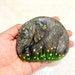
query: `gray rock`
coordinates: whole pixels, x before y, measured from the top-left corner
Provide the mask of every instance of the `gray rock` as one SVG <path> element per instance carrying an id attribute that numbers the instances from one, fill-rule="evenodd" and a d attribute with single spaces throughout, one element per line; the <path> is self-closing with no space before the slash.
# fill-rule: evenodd
<path id="1" fill-rule="evenodd" d="M 16 47 L 18 56 L 23 60 L 32 61 L 45 60 L 43 61 L 48 60 L 57 60 L 61 58 L 67 54 L 69 47 L 69 37 L 66 30 L 65 29 L 61 23 L 55 19 L 51 18 L 52 17 L 41 16 L 39 17 L 34 18 L 23 24 L 21 28 L 18 33 Z"/>

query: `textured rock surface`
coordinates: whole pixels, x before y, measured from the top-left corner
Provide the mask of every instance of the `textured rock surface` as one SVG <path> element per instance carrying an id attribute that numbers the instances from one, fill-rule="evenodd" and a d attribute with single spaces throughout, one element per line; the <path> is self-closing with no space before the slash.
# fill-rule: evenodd
<path id="1" fill-rule="evenodd" d="M 48 60 L 58 60 L 65 56 L 68 51 L 69 45 L 69 38 L 67 33 L 65 29 L 62 24 L 58 21 L 50 17 L 42 16 L 41 17 L 37 17 L 30 20 L 24 24 L 23 25 L 19 31 L 17 39 L 17 45 L 16 43 L 17 52 L 18 56 L 23 60 L 32 61 L 36 61 L 43 60 L 41 61 L 45 60 L 43 61 Z"/>

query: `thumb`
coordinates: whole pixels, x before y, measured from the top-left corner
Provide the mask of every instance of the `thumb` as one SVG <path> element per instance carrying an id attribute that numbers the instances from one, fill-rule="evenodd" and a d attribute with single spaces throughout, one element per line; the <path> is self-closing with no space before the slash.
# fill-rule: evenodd
<path id="1" fill-rule="evenodd" d="M 1 33 L 2 38 L 8 39 L 9 40 L 13 40 L 17 34 L 19 29 L 20 29 L 21 25 L 22 24 L 18 24 L 5 31 Z"/>

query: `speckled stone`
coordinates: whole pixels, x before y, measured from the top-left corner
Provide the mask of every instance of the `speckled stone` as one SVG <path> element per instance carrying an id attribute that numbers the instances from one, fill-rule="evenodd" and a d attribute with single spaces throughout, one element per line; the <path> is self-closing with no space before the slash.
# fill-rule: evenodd
<path id="1" fill-rule="evenodd" d="M 20 58 L 23 60 L 30 61 L 45 61 L 50 60 L 48 61 L 54 60 L 58 60 L 64 57 L 67 53 L 69 49 L 69 37 L 66 30 L 60 22 L 55 19 L 51 18 L 52 17 L 41 16 L 39 17 L 37 17 L 30 20 L 23 24 L 18 33 L 16 46 L 16 50 L 19 57 Z"/>

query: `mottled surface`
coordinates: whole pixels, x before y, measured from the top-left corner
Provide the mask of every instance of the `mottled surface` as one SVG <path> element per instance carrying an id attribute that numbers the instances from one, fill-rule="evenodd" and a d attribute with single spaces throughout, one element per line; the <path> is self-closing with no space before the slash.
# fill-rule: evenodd
<path id="1" fill-rule="evenodd" d="M 49 17 L 45 17 L 41 16 L 42 17 L 37 17 L 30 20 L 24 24 L 23 25 L 19 31 L 17 39 L 17 44 L 16 49 L 17 47 L 17 53 L 19 57 L 23 60 L 36 61 L 41 60 L 45 60 L 43 61 L 48 60 L 56 60 L 60 59 L 64 56 L 65 56 L 68 51 L 69 45 L 69 38 L 67 33 L 65 29 L 61 23 L 54 19 Z"/>

